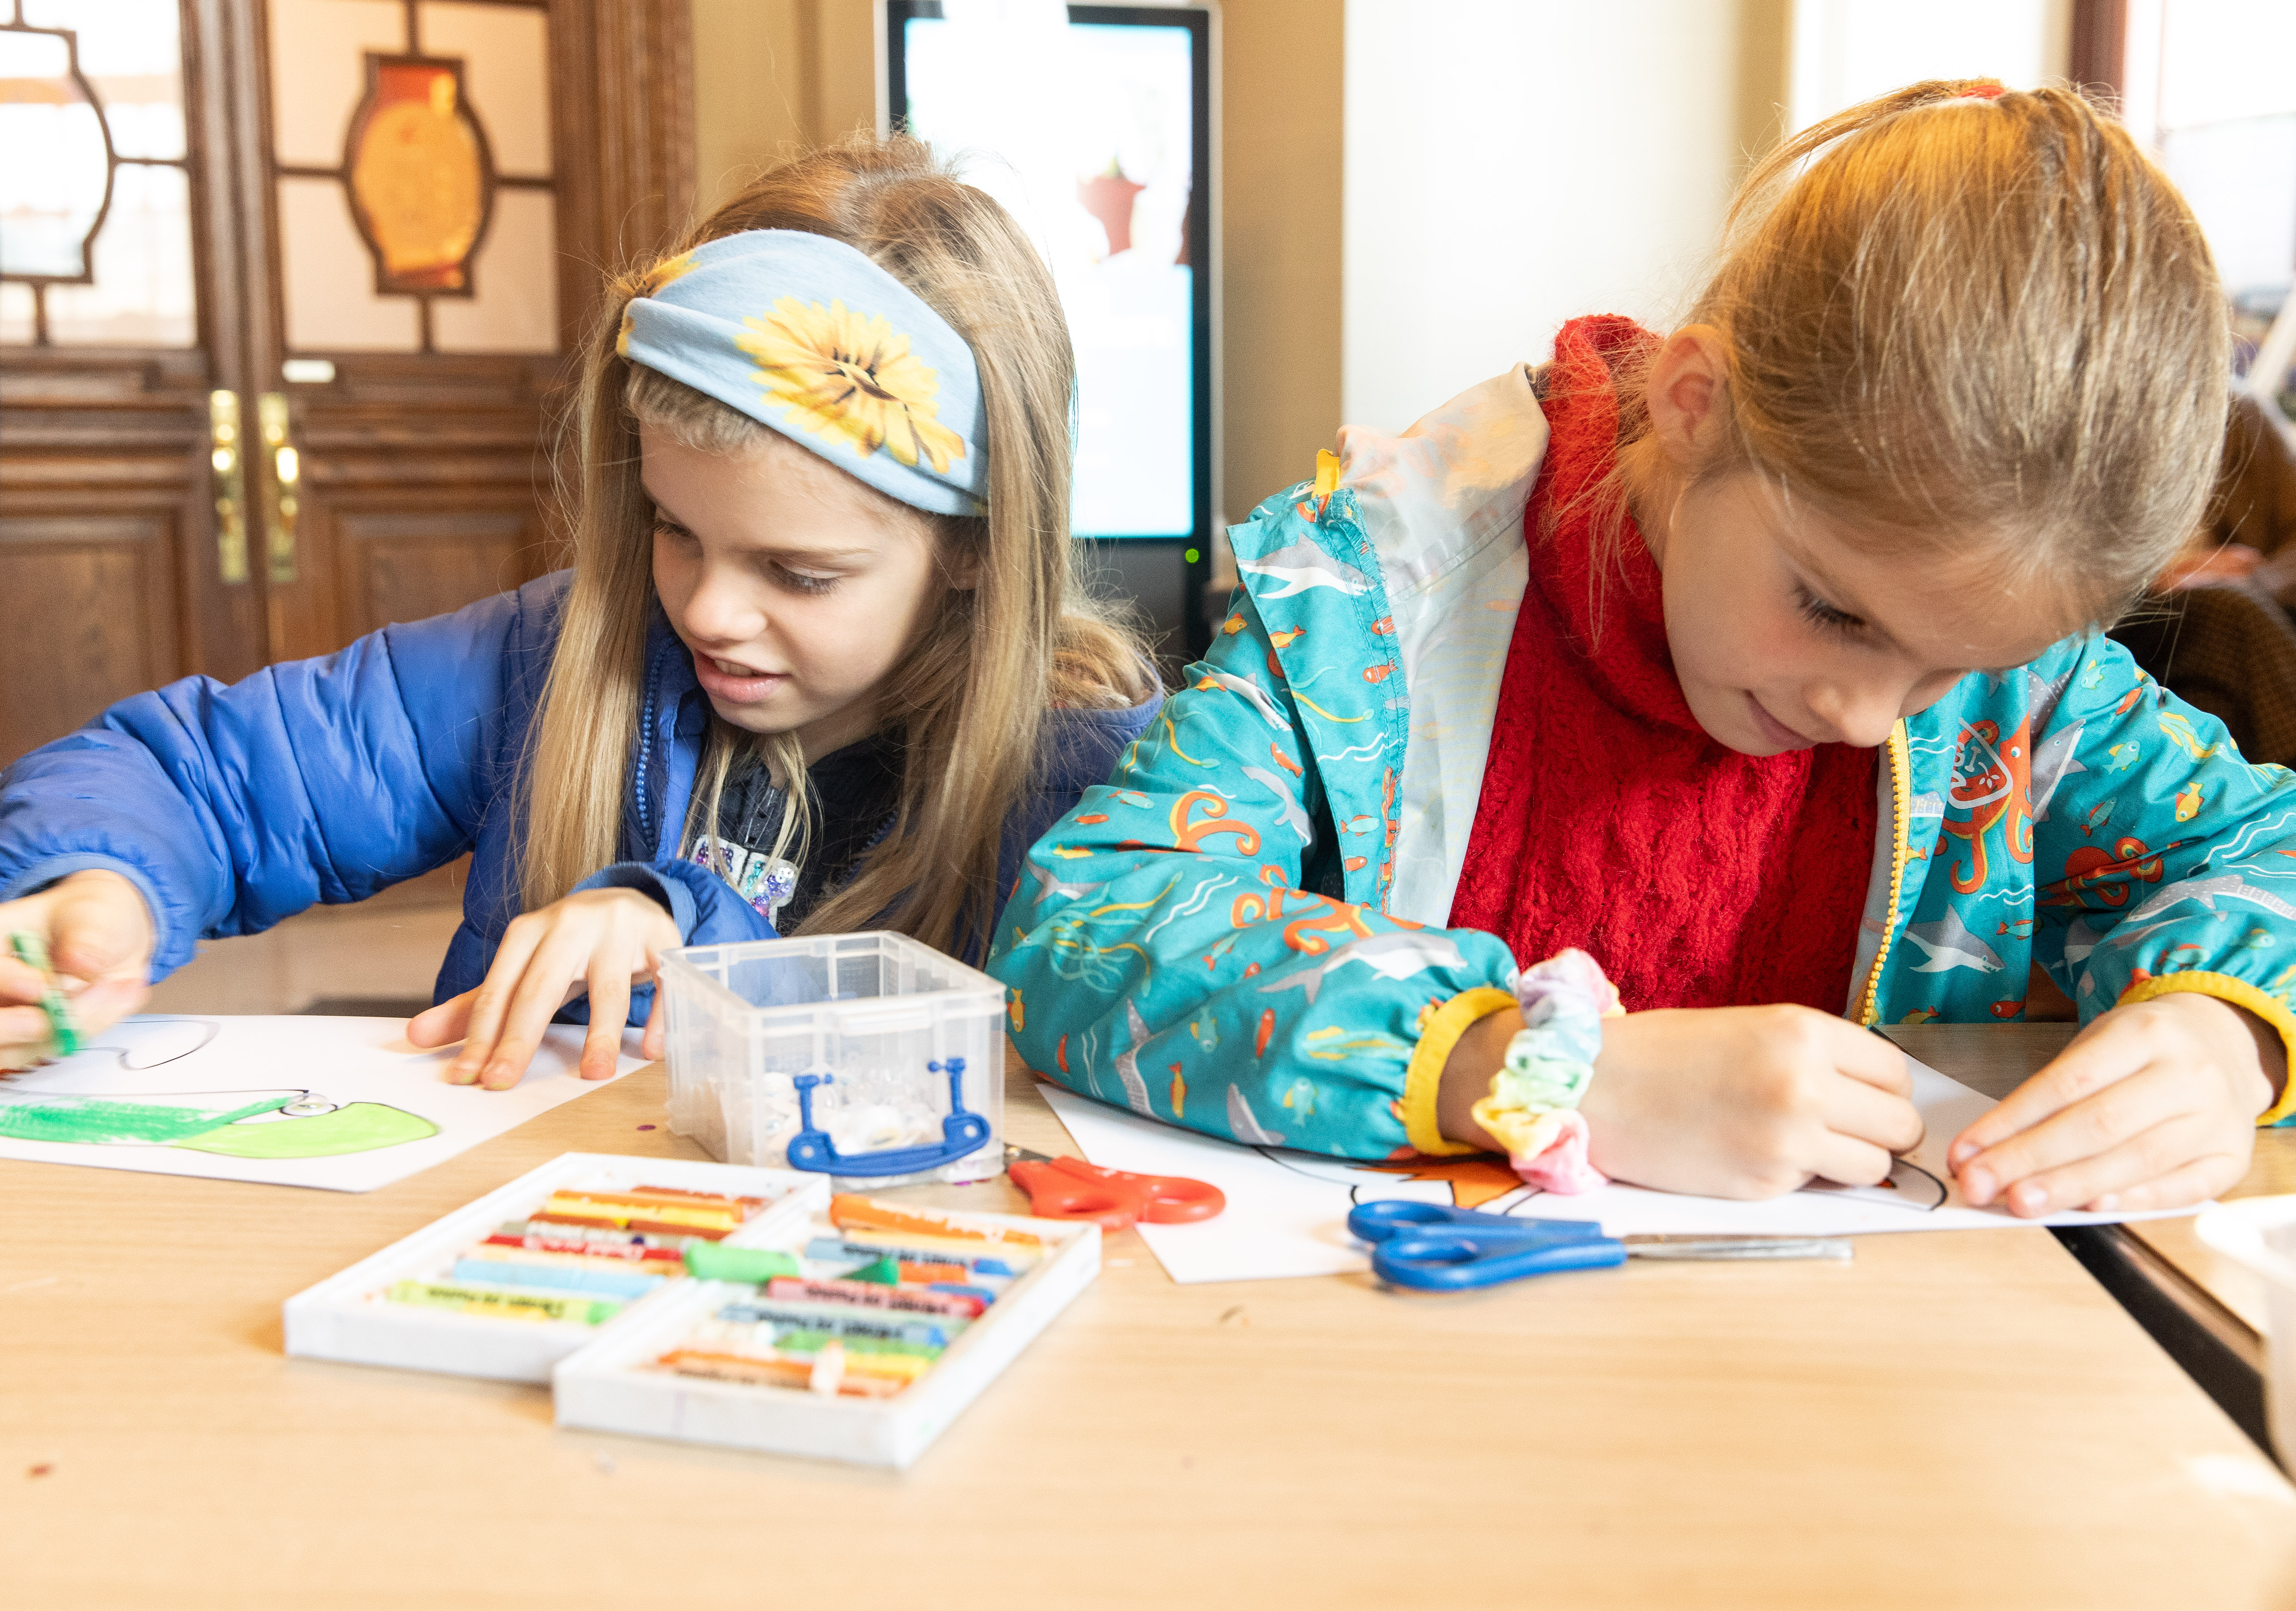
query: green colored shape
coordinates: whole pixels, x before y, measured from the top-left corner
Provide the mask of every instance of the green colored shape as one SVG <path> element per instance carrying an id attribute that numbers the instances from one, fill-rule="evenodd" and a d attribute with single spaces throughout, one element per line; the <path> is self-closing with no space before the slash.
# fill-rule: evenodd
<path id="1" fill-rule="evenodd" d="M 776 1277 L 803 1275 L 799 1260 L 789 1253 L 774 1250 L 730 1247 L 709 1241 L 694 1241 L 685 1247 L 683 1256 L 686 1270 L 697 1278 L 762 1284 Z"/>
<path id="2" fill-rule="evenodd" d="M 901 1284 L 898 1262 L 889 1255 L 881 1258 L 873 1263 L 847 1273 L 839 1279 L 852 1281 L 896 1286 Z"/>
<path id="3" fill-rule="evenodd" d="M 0 1103 L 0 1137 L 20 1141 L 65 1143 L 173 1145 L 243 1119 L 279 1108 L 299 1092 L 267 1094 L 255 1102 L 234 1108 L 129 1101 L 98 1096 L 29 1093 Z"/>
<path id="4" fill-rule="evenodd" d="M 326 1114 L 246 1124 L 227 1124 L 170 1143 L 188 1149 L 242 1158 L 271 1160 L 325 1157 L 373 1150 L 437 1135 L 440 1127 L 425 1118 L 385 1104 L 354 1101 Z"/>

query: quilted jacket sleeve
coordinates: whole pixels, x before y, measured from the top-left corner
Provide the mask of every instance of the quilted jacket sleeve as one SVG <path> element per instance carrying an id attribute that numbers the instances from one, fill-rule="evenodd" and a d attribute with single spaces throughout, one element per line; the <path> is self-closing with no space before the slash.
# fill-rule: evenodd
<path id="1" fill-rule="evenodd" d="M 119 702 L 84 729 L 27 755 L 0 774 L 0 899 L 31 892 L 75 870 L 103 866 L 127 875 L 144 893 L 156 922 L 155 980 L 190 960 L 199 937 L 255 933 L 312 904 L 351 903 L 447 863 L 469 848 L 486 810 L 507 787 L 531 692 L 547 663 L 560 579 L 549 578 L 450 615 L 370 634 L 332 656 L 270 666 L 232 686 L 196 676 Z"/>
<path id="2" fill-rule="evenodd" d="M 1226 1138 L 1373 1160 L 1411 1150 L 1452 1151 L 1433 1127 L 1434 1092 L 1447 1049 L 1513 973 L 1513 958 L 1493 936 L 1423 928 L 1307 887 L 1334 838 L 1327 800 L 1300 709 L 1251 598 L 1240 593 L 1227 627 L 1102 786 L 1092 788 L 1031 851 L 1004 914 L 988 969 L 1011 986 L 1011 1033 L 1027 1062 L 1071 1090 Z"/>
<path id="3" fill-rule="evenodd" d="M 2180 990 L 2208 994 L 2253 1011 L 2280 1030 L 2296 1067 L 2296 1019 L 2289 1007 L 2296 985 L 2296 773 L 2244 762 L 2221 724 L 2152 682 L 2117 643 L 2100 639 L 2081 647 L 2063 673 L 2069 680 L 2033 744 L 2035 767 L 2058 781 L 2032 830 L 2037 892 L 2035 954 L 2089 1019 L 2114 1006 Z M 2289 1117 L 2296 1083 L 2267 1121 Z"/>

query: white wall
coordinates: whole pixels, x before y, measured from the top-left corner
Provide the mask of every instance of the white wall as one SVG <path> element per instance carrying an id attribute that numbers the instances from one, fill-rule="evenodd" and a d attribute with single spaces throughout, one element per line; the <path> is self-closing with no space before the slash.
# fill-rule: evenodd
<path id="1" fill-rule="evenodd" d="M 1453 395 L 1519 361 L 1544 362 L 1561 323 L 1585 312 L 1621 312 L 1665 324 L 1694 287 L 1742 163 L 1742 62 L 1748 6 L 1718 0 L 1346 0 L 1341 405 L 1345 421 L 1398 430 Z"/>
<path id="2" fill-rule="evenodd" d="M 1874 0 L 1793 0 L 1792 127 L 1796 129 L 1880 94 L 1928 78 L 1997 78 L 2012 88 L 2030 88 L 2065 76 L 2069 63 L 2072 0 L 1921 0 L 1914 4 L 1876 4 Z"/>

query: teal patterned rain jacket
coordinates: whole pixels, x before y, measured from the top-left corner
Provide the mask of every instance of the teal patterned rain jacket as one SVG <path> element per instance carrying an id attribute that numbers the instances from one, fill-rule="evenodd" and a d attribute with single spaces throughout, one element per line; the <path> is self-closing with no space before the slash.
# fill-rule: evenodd
<path id="1" fill-rule="evenodd" d="M 1503 1002 L 1519 961 L 1491 934 L 1445 927 L 1472 829 L 1502 672 L 1526 579 L 1523 514 L 1547 437 L 1528 370 L 1520 368 L 1472 390 L 1397 438 L 1349 428 L 1316 478 L 1267 501 L 1231 533 L 1242 585 L 1216 642 L 1103 787 L 1090 789 L 1029 855 L 988 966 L 1010 987 L 1010 1032 L 1027 1063 L 1074 1091 L 1225 1138 L 1369 1160 L 1461 1151 L 1436 1129 L 1435 1096 L 1443 1061 L 1464 1028 Z M 1878 774 L 1879 828 L 1848 1014 L 1858 1023 L 1985 1022 L 2021 1018 L 2030 964 L 2038 961 L 2089 1019 L 2116 1004 L 2180 989 L 2204 992 L 2259 1013 L 2296 1046 L 2296 773 L 2245 763 L 2217 720 L 2179 702 L 2103 636 L 2069 639 L 2009 675 L 1974 674 L 1893 732 Z"/>

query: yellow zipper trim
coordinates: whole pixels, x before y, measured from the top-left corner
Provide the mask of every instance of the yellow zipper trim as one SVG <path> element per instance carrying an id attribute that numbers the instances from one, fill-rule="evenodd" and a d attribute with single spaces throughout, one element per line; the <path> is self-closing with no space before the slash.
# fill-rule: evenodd
<path id="1" fill-rule="evenodd" d="M 1888 906 L 1880 945 L 1861 996 L 1857 1022 L 1870 1027 L 1876 1022 L 1879 985 L 1893 942 L 1908 850 L 1910 765 L 1908 730 L 1902 718 L 1892 729 L 1887 746 L 1891 775 L 1893 803 L 1893 855 Z"/>

